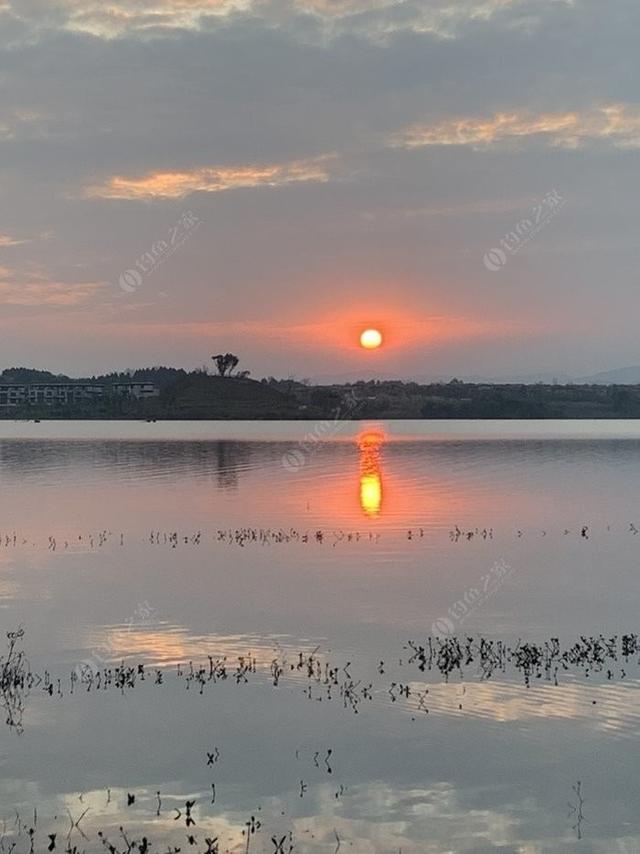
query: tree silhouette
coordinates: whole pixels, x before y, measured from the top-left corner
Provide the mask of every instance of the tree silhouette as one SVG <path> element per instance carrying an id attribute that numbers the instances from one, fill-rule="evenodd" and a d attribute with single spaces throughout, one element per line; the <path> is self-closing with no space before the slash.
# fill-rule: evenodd
<path id="1" fill-rule="evenodd" d="M 223 377 L 226 376 L 230 376 L 239 363 L 239 358 L 230 352 L 225 354 L 218 354 L 211 357 L 215 363 L 218 371 L 219 376 Z"/>

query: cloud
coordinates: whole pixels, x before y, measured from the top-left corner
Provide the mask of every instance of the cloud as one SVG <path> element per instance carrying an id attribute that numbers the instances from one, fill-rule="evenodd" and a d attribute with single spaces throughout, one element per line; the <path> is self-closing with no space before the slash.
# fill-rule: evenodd
<path id="1" fill-rule="evenodd" d="M 43 112 L 24 108 L 5 111 L 5 115 L 0 125 L 0 142 L 19 140 L 43 139 L 56 134 L 60 136 L 60 131 L 54 131 L 54 127 L 57 123 L 54 119 Z"/>
<path id="2" fill-rule="evenodd" d="M 294 8 L 315 15 L 325 23 L 332 25 L 333 33 L 337 35 L 343 32 L 355 32 L 364 37 L 380 40 L 396 32 L 409 31 L 417 33 L 428 33 L 444 39 L 456 38 L 464 24 L 487 21 L 500 13 L 516 10 L 518 6 L 525 6 L 524 0 L 444 0 L 417 1 L 413 0 L 292 0 Z"/>
<path id="3" fill-rule="evenodd" d="M 29 241 L 26 240 L 22 240 L 14 238 L 7 234 L 0 233 L 0 248 L 20 245 Z M 0 267 L 0 275 L 2 274 L 2 270 Z"/>
<path id="4" fill-rule="evenodd" d="M 21 281 L 16 278 L 13 271 L 0 267 L 0 305 L 30 307 L 36 306 L 57 308 L 62 307 L 71 308 L 80 306 L 90 301 L 93 296 L 101 289 L 106 286 L 102 283 L 95 282 L 81 283 L 70 283 L 41 280 Z"/>
<path id="5" fill-rule="evenodd" d="M 469 146 L 477 148 L 487 147 L 496 144 L 536 138 L 551 146 L 566 148 L 577 148 L 589 142 L 609 142 L 618 148 L 640 148 L 640 108 L 634 105 L 610 104 L 581 111 L 532 114 L 524 111 L 497 113 L 488 118 L 466 117 L 445 120 L 432 124 L 413 124 L 391 137 L 391 146 L 411 149 L 432 146 Z"/>
<path id="6" fill-rule="evenodd" d="M 139 33 L 152 32 L 164 29 L 199 29 L 201 18 L 215 16 L 224 17 L 231 13 L 250 9 L 254 0 L 150 0 L 119 0 L 106 4 L 91 0 L 15 0 L 10 10 L 14 17 L 28 25 L 39 27 L 46 24 L 54 28 L 90 34 L 99 38 L 108 39 Z"/>
<path id="7" fill-rule="evenodd" d="M 446 204 L 392 209 L 389 205 L 385 209 L 373 212 L 366 212 L 363 216 L 364 220 L 370 222 L 378 220 L 408 220 L 413 218 L 430 217 L 441 219 L 447 217 L 485 216 L 489 214 L 498 214 L 522 211 L 533 204 L 531 198 L 524 197 L 511 199 L 472 200 L 454 204 Z"/>
<path id="8" fill-rule="evenodd" d="M 87 303 L 103 285 L 99 283 L 85 283 L 70 285 L 66 283 L 49 282 L 45 283 L 9 283 L 0 281 L 0 305 L 11 306 L 77 307 Z"/>
<path id="9" fill-rule="evenodd" d="M 405 376 L 424 358 L 433 374 L 469 373 L 468 363 L 479 363 L 483 373 L 532 372 L 539 367 L 581 376 L 634 358 L 633 313 L 619 309 L 635 299 L 634 158 L 621 149 L 636 144 L 634 72 L 638 65 L 634 35 L 640 22 L 640 3 L 615 0 L 616 14 L 600 0 L 512 0 L 254 0 L 248 3 L 162 0 L 12 0 L 10 14 L 0 12 L 5 48 L 0 48 L 0 197 L 4 216 L 0 229 L 12 239 L 31 237 L 29 245 L 0 247 L 0 266 L 24 265 L 19 282 L 117 282 L 118 276 L 176 222 L 175 205 L 194 206 L 205 230 L 146 281 L 134 299 L 113 285 L 83 305 L 83 330 L 77 324 L 78 309 L 47 308 L 4 308 L 5 318 L 50 313 L 51 326 L 12 327 L 12 359 L 45 353 L 72 368 L 78 341 L 95 368 L 160 358 L 198 365 L 208 332 L 182 331 L 179 322 L 219 317 L 265 316 L 301 325 L 334 307 L 338 319 L 354 305 L 365 320 L 389 318 L 371 301 L 391 296 L 421 318 L 438 315 L 496 324 L 485 334 L 463 322 L 427 321 L 423 329 L 405 331 L 412 349 L 385 348 Z M 325 323 L 317 330 L 228 329 L 227 349 L 240 344 L 264 373 L 316 374 L 339 370 L 346 351 Z M 497 275 L 488 275 L 482 257 L 552 187 L 568 199 L 570 210 Z M 541 335 L 504 334 L 498 325 L 513 317 L 563 325 L 549 345 Z M 586 156 L 547 156 L 557 145 L 581 144 Z M 135 319 L 167 323 L 160 331 L 129 329 Z M 114 326 L 104 324 L 104 315 L 123 321 L 118 349 L 113 349 Z M 238 187 L 284 186 L 280 192 L 223 192 Z M 336 165 L 308 161 L 323 152 L 337 152 Z M 577 321 L 599 318 L 593 331 L 574 332 Z M 613 329 L 618 319 L 623 332 L 603 338 L 600 319 Z M 155 204 L 105 202 L 102 198 L 158 200 Z M 5 299 L 23 297 L 13 280 L 11 294 L 2 275 Z M 301 162 L 317 176 L 291 173 L 290 165 Z M 470 156 L 473 147 L 492 150 L 491 156 Z M 620 248 L 605 253 L 592 250 L 606 242 Z M 37 238 L 55 226 L 55 241 Z M 416 156 L 405 149 L 426 145 Z M 500 115 L 513 118 L 494 127 Z"/>
<path id="10" fill-rule="evenodd" d="M 387 44 L 393 35 L 405 33 L 426 34 L 442 40 L 453 40 L 463 35 L 466 28 L 473 26 L 482 27 L 487 21 L 509 30 L 516 28 L 535 29 L 556 7 L 572 8 L 575 0 L 516 0 L 419 0 L 284 0 L 280 5 L 289 8 L 289 18 L 296 18 L 291 12 L 298 11 L 312 15 L 320 22 L 324 35 L 337 37 L 344 34 L 356 34 L 364 39 Z"/>
<path id="11" fill-rule="evenodd" d="M 399 9 L 412 10 L 421 9 L 425 14 L 444 19 L 466 18 L 471 19 L 485 19 L 506 8 L 520 4 L 523 0 L 432 0 L 428 3 L 416 3 L 411 0 L 293 0 L 294 7 L 325 16 L 345 16 L 378 9 Z"/>
<path id="12" fill-rule="evenodd" d="M 281 187 L 292 183 L 305 182 L 325 183 L 330 179 L 329 166 L 332 156 L 298 160 L 283 164 L 224 166 L 205 167 L 186 171 L 157 171 L 138 177 L 113 176 L 105 184 L 89 187 L 84 195 L 91 198 L 146 200 L 159 198 L 178 199 L 195 192 L 221 192 L 231 190 L 264 187 Z"/>
<path id="13" fill-rule="evenodd" d="M 369 10 L 386 8 L 403 5 L 402 0 L 294 0 L 293 4 L 295 8 L 305 11 L 312 12 L 322 16 L 335 17 L 340 17 L 354 14 Z"/>
<path id="14" fill-rule="evenodd" d="M 289 30 L 296 30 L 298 18 L 313 16 L 319 23 L 325 35 L 339 35 L 345 32 L 355 32 L 364 37 L 376 39 L 397 31 L 408 31 L 431 33 L 444 38 L 454 38 L 461 27 L 468 23 L 487 21 L 502 13 L 524 8 L 522 15 L 531 20 L 533 12 L 526 0 L 385 0 L 115 0 L 107 4 L 92 0 L 15 0 L 11 7 L 3 7 L 0 0 L 0 12 L 5 8 L 18 20 L 30 26 L 40 27 L 45 24 L 68 31 L 88 33 L 99 38 L 110 39 L 126 35 L 160 35 L 170 29 L 197 30 L 209 28 L 217 22 L 224 23 L 231 18 L 252 18 Z M 535 16 L 540 16 L 549 5 L 549 0 L 540 0 Z M 573 5 L 572 0 L 554 0 L 568 6 Z"/>

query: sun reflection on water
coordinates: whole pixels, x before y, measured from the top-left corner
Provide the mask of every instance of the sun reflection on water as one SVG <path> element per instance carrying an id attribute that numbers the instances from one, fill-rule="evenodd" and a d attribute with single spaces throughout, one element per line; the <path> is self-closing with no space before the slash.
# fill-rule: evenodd
<path id="1" fill-rule="evenodd" d="M 360 504 L 363 511 L 367 516 L 374 517 L 381 514 L 383 501 L 383 489 L 381 467 L 381 447 L 385 438 L 383 433 L 375 431 L 370 431 L 358 436 L 358 445 L 360 456 Z"/>

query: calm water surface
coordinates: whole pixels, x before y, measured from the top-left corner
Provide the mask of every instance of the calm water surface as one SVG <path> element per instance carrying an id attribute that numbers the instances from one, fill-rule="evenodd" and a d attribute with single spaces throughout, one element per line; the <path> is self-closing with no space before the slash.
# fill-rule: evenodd
<path id="1" fill-rule="evenodd" d="M 119 851 L 148 850 L 284 852 L 640 852 L 637 745 L 640 705 L 638 655 L 607 657 L 594 670 L 572 665 L 526 681 L 512 662 L 483 673 L 475 658 L 446 678 L 414 655 L 433 636 L 499 640 L 512 647 L 556 638 L 563 649 L 590 637 L 630 634 L 638 630 L 640 529 L 640 426 L 632 422 L 412 422 L 324 424 L 266 424 L 0 423 L 0 625 L 2 636 L 21 627 L 30 680 L 3 698 L 7 723 L 0 732 L 0 850 L 30 851 L 33 824 L 36 850 Z M 115 684 L 117 666 L 131 669 Z"/>

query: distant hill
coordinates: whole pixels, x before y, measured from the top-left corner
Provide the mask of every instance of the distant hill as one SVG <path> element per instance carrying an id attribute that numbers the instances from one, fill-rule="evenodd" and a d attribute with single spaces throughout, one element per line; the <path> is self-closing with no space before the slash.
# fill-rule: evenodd
<path id="1" fill-rule="evenodd" d="M 623 385 L 631 385 L 640 384 L 640 366 L 632 366 L 594 374 L 590 376 L 577 379 L 573 382 L 586 384 Z"/>
<path id="2" fill-rule="evenodd" d="M 72 378 L 65 374 L 55 374 L 47 370 L 23 367 L 13 367 L 4 369 L 0 375 L 0 383 L 22 384 L 41 383 L 66 383 L 71 382 L 88 383 L 92 382 L 108 384 L 130 382 L 153 382 L 161 389 L 180 379 L 185 379 L 188 375 L 186 370 L 160 366 L 156 367 L 138 369 L 134 371 L 112 372 L 102 375 L 97 375 Z"/>
<path id="3" fill-rule="evenodd" d="M 0 375 L 0 383 L 21 384 L 67 382 L 71 380 L 66 375 L 60 374 L 54 374 L 49 371 L 23 367 L 12 367 L 4 370 Z"/>
<path id="4" fill-rule="evenodd" d="M 309 380 L 315 385 L 336 385 L 352 383 L 360 381 L 366 382 L 371 381 L 414 382 L 424 385 L 450 382 L 454 377 L 454 373 L 444 374 L 427 374 L 423 373 L 405 374 L 399 376 L 377 372 L 353 371 L 347 373 L 314 375 Z M 470 375 L 462 373 L 455 374 L 456 378 L 468 384 L 525 384 L 544 383 L 549 384 L 574 382 L 573 378 L 562 372 L 540 372 L 531 374 L 477 375 Z"/>
<path id="5" fill-rule="evenodd" d="M 544 372 L 525 374 L 483 375 L 468 375 L 463 373 L 456 375 L 458 379 L 468 384 L 488 384 L 499 385 L 544 383 L 545 384 L 591 384 L 614 385 L 633 385 L 640 384 L 640 366 L 632 366 L 575 378 L 561 371 L 553 373 Z M 320 375 L 312 377 L 313 384 L 322 385 L 334 385 L 352 383 L 361 380 L 393 381 L 416 382 L 422 385 L 448 382 L 453 378 L 452 374 L 444 375 L 416 374 L 394 377 L 390 375 L 351 372 L 337 375 Z"/>
<path id="6" fill-rule="evenodd" d="M 335 423 L 343 419 L 538 418 L 629 418 L 640 419 L 640 367 L 631 367 L 574 380 L 568 383 L 518 382 L 468 382 L 462 378 L 450 379 L 446 382 L 428 383 L 395 379 L 312 385 L 308 382 L 270 378 L 257 381 L 241 375 L 214 376 L 201 369 L 192 371 L 160 366 L 91 378 L 107 386 L 117 381 L 136 380 L 156 383 L 159 395 L 147 398 L 103 394 L 97 400 L 86 396 L 79 400 L 59 402 L 50 400 L 13 402 L 6 390 L 0 396 L 0 418 L 72 418 L 168 420 L 265 420 L 296 419 Z M 45 371 L 21 367 L 8 369 L 1 375 L 5 383 L 36 382 L 58 382 L 68 378 Z"/>
<path id="7" fill-rule="evenodd" d="M 192 419 L 269 419 L 299 417 L 300 404 L 296 398 L 270 385 L 245 378 L 211 376 L 204 374 L 192 374 L 167 387 L 162 394 L 159 404 L 168 408 L 173 417 Z"/>

